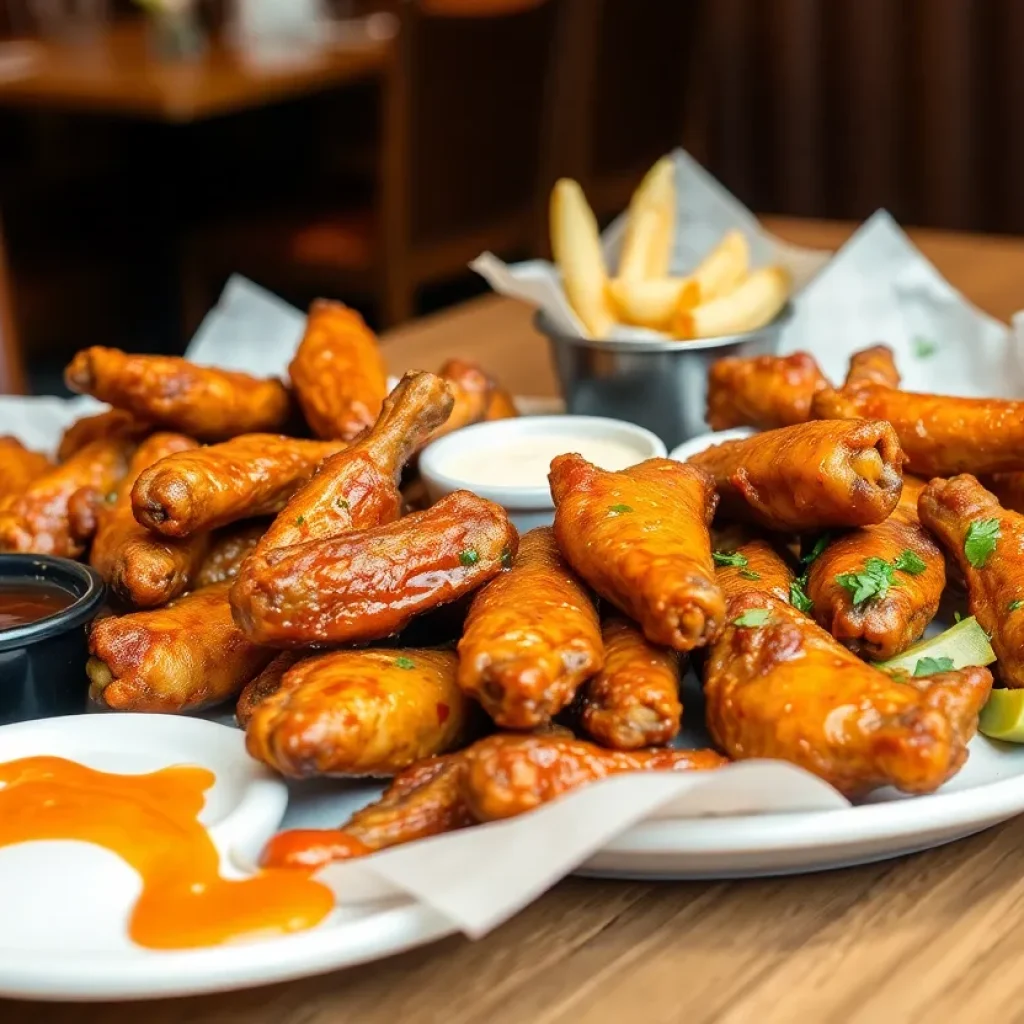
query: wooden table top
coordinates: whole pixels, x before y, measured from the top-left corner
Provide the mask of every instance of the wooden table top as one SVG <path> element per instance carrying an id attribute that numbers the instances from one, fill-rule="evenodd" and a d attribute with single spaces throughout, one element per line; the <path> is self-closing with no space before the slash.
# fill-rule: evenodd
<path id="1" fill-rule="evenodd" d="M 143 19 L 132 19 L 106 29 L 96 41 L 75 46 L 43 41 L 8 44 L 26 49 L 25 72 L 4 76 L 0 60 L 0 105 L 86 111 L 101 114 L 125 114 L 174 123 L 184 123 L 235 112 L 336 87 L 382 72 L 392 50 L 391 41 L 362 38 L 350 44 L 288 55 L 287 59 L 259 60 L 244 57 L 219 41 L 212 42 L 208 51 L 195 61 L 162 61 L 154 58 Z"/>
<path id="2" fill-rule="evenodd" d="M 946 847 L 891 862 L 801 877 L 716 883 L 660 883 L 567 879 L 498 930 L 476 943 L 458 937 L 368 966 L 259 990 L 155 1003 L 68 1007 L 0 1001 L 0 1019 L 9 1024 L 229 1022 L 403 1024 L 588 1024 L 592 1022 L 765 1024 L 1021 1020 L 1024 974 L 1017 969 L 1017 941 L 1024 932 L 1024 874 L 1020 869 L 1024 817 Z M 531 331 L 528 312 L 505 299 L 485 298 L 395 331 L 385 342 L 392 368 L 435 367 L 449 354 L 478 358 L 517 393 L 553 393 L 543 340 Z M 915 231 L 915 239 L 953 283 L 988 311 L 1005 318 L 1023 301 L 1024 242 Z M 800 243 L 830 248 L 842 242 L 849 227 L 773 221 L 778 232 Z"/>

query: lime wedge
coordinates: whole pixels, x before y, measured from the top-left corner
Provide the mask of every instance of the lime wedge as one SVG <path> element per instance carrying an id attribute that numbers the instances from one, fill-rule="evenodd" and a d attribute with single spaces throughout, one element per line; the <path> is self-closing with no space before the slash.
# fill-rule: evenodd
<path id="1" fill-rule="evenodd" d="M 989 642 L 989 637 L 972 615 L 962 620 L 937 636 L 920 642 L 888 661 L 875 663 L 875 667 L 887 672 L 898 672 L 921 675 L 940 670 L 937 665 L 947 669 L 957 669 L 972 666 L 984 666 L 996 661 L 996 656 Z M 919 670 L 919 662 L 923 662 Z"/>
<path id="2" fill-rule="evenodd" d="M 997 689 L 992 691 L 979 716 L 979 731 L 990 738 L 1015 743 L 1024 743 L 1024 689 Z"/>

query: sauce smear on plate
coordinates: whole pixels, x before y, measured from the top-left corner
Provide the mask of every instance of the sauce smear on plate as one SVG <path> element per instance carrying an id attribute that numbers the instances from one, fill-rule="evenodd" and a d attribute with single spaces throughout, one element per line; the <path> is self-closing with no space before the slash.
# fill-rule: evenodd
<path id="1" fill-rule="evenodd" d="M 0 631 L 35 622 L 53 615 L 71 606 L 76 600 L 75 596 L 62 588 L 42 582 L 0 582 Z"/>
<path id="2" fill-rule="evenodd" d="M 216 945 L 239 939 L 282 934 L 312 928 L 327 916 L 334 906 L 332 891 L 294 869 L 269 869 L 242 880 L 220 878 L 218 852 L 199 816 L 204 804 L 204 793 L 215 780 L 210 771 L 194 766 L 173 767 L 141 776 L 102 772 L 59 757 L 33 756 L 0 764 L 0 847 L 37 840 L 75 840 L 93 843 L 116 853 L 140 874 L 144 886 L 130 916 L 129 935 L 139 945 L 154 949 L 182 949 Z"/>

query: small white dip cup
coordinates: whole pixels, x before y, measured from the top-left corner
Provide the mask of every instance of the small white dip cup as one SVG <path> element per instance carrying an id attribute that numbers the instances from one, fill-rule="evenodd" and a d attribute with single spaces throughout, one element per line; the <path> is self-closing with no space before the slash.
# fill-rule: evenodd
<path id="1" fill-rule="evenodd" d="M 668 457 L 676 461 L 685 462 L 690 458 L 714 446 L 736 440 L 744 440 L 759 432 L 749 427 L 738 427 L 715 432 L 710 432 L 699 435 L 679 445 L 670 452 Z"/>

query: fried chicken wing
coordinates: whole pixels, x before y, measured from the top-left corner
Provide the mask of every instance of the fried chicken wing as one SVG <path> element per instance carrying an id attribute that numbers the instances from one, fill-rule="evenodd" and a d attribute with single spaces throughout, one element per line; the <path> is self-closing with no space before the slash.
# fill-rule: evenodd
<path id="1" fill-rule="evenodd" d="M 715 530 L 716 557 L 724 554 L 732 556 L 725 564 L 720 564 L 716 570 L 716 578 L 726 597 L 748 592 L 753 582 L 759 592 L 767 593 L 784 602 L 791 601 L 791 588 L 795 575 L 787 559 L 769 540 L 752 534 L 745 528 L 730 527 L 727 531 Z"/>
<path id="2" fill-rule="evenodd" d="M 0 551 L 29 552 L 78 558 L 85 549 L 81 526 L 73 533 L 69 513 L 69 504 L 74 494 L 82 489 L 93 495 L 105 495 L 113 491 L 127 470 L 131 444 L 123 438 L 110 438 L 89 443 L 63 464 L 38 477 L 20 492 L 0 499 Z"/>
<path id="3" fill-rule="evenodd" d="M 106 440 L 119 437 L 129 440 L 138 440 L 145 436 L 152 428 L 129 412 L 118 409 L 110 409 L 106 411 L 81 418 L 70 425 L 64 432 L 58 448 L 57 457 L 60 462 L 66 461 L 84 447 L 96 440 Z"/>
<path id="4" fill-rule="evenodd" d="M 757 591 L 758 582 L 747 582 L 747 592 L 730 594 L 726 628 L 710 648 L 704 674 L 707 724 L 715 743 L 735 760 L 764 757 L 789 761 L 821 777 L 850 798 L 889 784 L 907 793 L 931 793 L 951 777 L 967 761 L 967 745 L 976 730 L 978 714 L 991 688 L 991 674 L 985 668 L 970 668 L 919 678 L 893 678 L 861 661 L 805 615 L 766 592 Z"/>
<path id="5" fill-rule="evenodd" d="M 90 553 L 90 563 L 121 599 L 139 608 L 153 608 L 165 604 L 184 593 L 194 582 L 209 546 L 208 533 L 180 539 L 163 537 L 148 530 L 133 517 L 131 496 L 133 484 L 148 467 L 174 453 L 195 450 L 198 443 L 183 435 L 157 432 L 141 443 L 132 458 L 127 474 L 107 501 L 100 506 L 94 539 Z"/>
<path id="6" fill-rule="evenodd" d="M 998 674 L 1005 687 L 1024 688 L 1024 523 L 1024 515 L 1003 508 L 993 494 L 988 491 L 971 475 L 964 474 L 948 480 L 933 479 L 920 495 L 918 510 L 922 524 L 932 532 L 960 569 L 966 582 L 970 610 L 984 630 L 990 634 L 992 647 L 997 656 Z"/>
<path id="7" fill-rule="evenodd" d="M 11 496 L 18 496 L 34 481 L 53 469 L 53 464 L 46 455 L 26 448 L 18 439 L 12 436 L 0 436 L 0 502 Z"/>
<path id="8" fill-rule="evenodd" d="M 304 656 L 297 651 L 281 651 L 259 674 L 246 685 L 240 694 L 236 706 L 236 720 L 243 729 L 247 727 L 256 707 L 265 699 L 275 693 L 280 689 L 285 674 Z"/>
<path id="9" fill-rule="evenodd" d="M 195 578 L 195 587 L 198 588 L 235 579 L 243 562 L 254 549 L 268 528 L 269 522 L 265 518 L 233 525 L 214 532 L 211 538 L 210 546 Z"/>
<path id="10" fill-rule="evenodd" d="M 945 558 L 918 518 L 917 503 L 925 482 L 906 476 L 900 502 L 890 517 L 879 524 L 858 529 L 833 539 L 809 567 L 807 593 L 812 602 L 815 620 L 854 652 L 878 661 L 894 657 L 917 641 L 936 614 L 946 581 Z M 858 585 L 872 565 L 883 575 L 862 587 Z M 869 559 L 879 560 L 891 569 L 880 568 Z"/>
<path id="11" fill-rule="evenodd" d="M 733 357 L 717 359 L 709 370 L 706 420 L 713 431 L 742 426 L 750 426 L 765 430 L 802 423 L 810 419 L 811 402 L 815 393 L 829 385 L 814 358 L 807 353 L 798 352 L 783 357 L 768 355 L 743 358 Z"/>
<path id="12" fill-rule="evenodd" d="M 154 425 L 181 432 L 205 441 L 219 441 L 241 434 L 280 429 L 287 420 L 290 408 L 290 394 L 279 380 L 255 378 L 243 373 L 200 366 L 178 357 L 128 354 L 113 348 L 93 347 L 79 351 L 65 371 L 65 380 L 70 390 L 91 395 Z"/>
<path id="13" fill-rule="evenodd" d="M 620 472 L 603 471 L 576 454 L 558 456 L 552 463 L 549 479 L 556 508 L 554 530 L 559 547 L 572 568 L 602 596 L 639 623 L 649 641 L 684 652 L 706 644 L 721 627 L 724 611 L 723 595 L 714 578 L 708 525 L 717 503 L 710 477 L 701 470 L 666 459 L 652 459 Z"/>
<path id="14" fill-rule="evenodd" d="M 276 515 L 299 488 L 309 480 L 323 460 L 345 448 L 345 443 L 301 440 L 270 434 L 247 434 L 223 443 L 176 454 L 161 461 L 139 476 L 132 494 L 132 504 L 137 521 L 150 529 L 170 537 L 185 537 L 255 516 Z"/>
<path id="15" fill-rule="evenodd" d="M 675 651 L 650 644 L 636 625 L 624 618 L 613 615 L 606 618 L 602 625 L 605 654 L 604 668 L 585 685 L 581 705 L 581 722 L 586 733 L 603 746 L 619 750 L 631 750 L 668 743 L 678 734 L 683 710 L 680 698 L 680 657 Z"/>
<path id="16" fill-rule="evenodd" d="M 232 590 L 231 599 L 237 622 L 255 642 L 285 647 L 319 643 L 360 643 L 396 634 L 417 615 L 471 593 L 498 574 L 518 549 L 518 536 L 504 509 L 465 490 L 448 495 L 426 511 L 412 514 L 395 523 L 268 552 L 263 563 L 254 567 L 255 555 L 245 562 Z"/>
<path id="17" fill-rule="evenodd" d="M 900 375 L 895 363 L 893 350 L 885 345 L 880 344 L 857 352 L 851 356 L 849 368 L 845 383 L 845 388 L 858 387 L 865 384 L 872 384 L 894 388 L 899 387 Z"/>
<path id="18" fill-rule="evenodd" d="M 1024 472 L 1009 472 L 995 474 L 981 480 L 982 484 L 998 498 L 1000 504 L 1005 508 L 1017 512 L 1024 513 Z"/>
<path id="19" fill-rule="evenodd" d="M 91 656 L 87 666 L 92 699 L 114 710 L 168 713 L 184 712 L 216 704 L 235 695 L 275 657 L 275 651 L 253 645 L 232 622 L 227 596 L 229 585 L 223 583 L 195 591 L 160 609 L 100 619 L 92 627 L 89 644 Z"/>
<path id="20" fill-rule="evenodd" d="M 285 672 L 278 689 L 255 704 L 246 729 L 246 744 L 250 755 L 286 776 L 296 778 L 336 775 L 392 775 L 423 758 L 447 752 L 464 738 L 469 723 L 470 705 L 456 683 L 457 656 L 449 651 L 420 649 L 338 651 L 301 661 Z"/>
<path id="21" fill-rule="evenodd" d="M 474 363 L 459 359 L 449 359 L 438 372 L 448 385 L 453 395 L 454 403 L 452 412 L 447 421 L 432 434 L 431 440 L 467 426 L 483 421 L 487 415 L 492 389 L 492 383 L 484 371 Z"/>
<path id="22" fill-rule="evenodd" d="M 721 499 L 720 511 L 727 517 L 755 523 L 767 529 L 796 532 L 843 526 L 862 526 L 882 522 L 895 508 L 902 488 L 902 452 L 892 428 L 882 421 L 859 421 L 855 423 L 816 421 L 766 432 L 747 439 L 725 442 L 692 456 L 687 462 L 711 474 Z"/>
<path id="23" fill-rule="evenodd" d="M 498 725 L 508 728 L 527 729 L 543 724 L 570 703 L 581 683 L 601 667 L 603 659 L 600 625 L 593 599 L 562 558 L 550 528 L 542 527 L 528 532 L 521 540 L 519 552 L 510 570 L 496 577 L 475 595 L 459 645 L 459 684 L 465 692 L 479 701 Z"/>
<path id="24" fill-rule="evenodd" d="M 520 413 L 511 395 L 492 380 L 492 387 L 484 418 L 486 422 L 518 417 Z"/>
<path id="25" fill-rule="evenodd" d="M 357 312 L 337 302 L 318 300 L 310 308 L 305 333 L 288 370 L 305 417 L 316 435 L 326 440 L 351 440 L 376 421 L 387 393 L 387 372 L 376 338 Z"/>
<path id="26" fill-rule="evenodd" d="M 1024 469 L 1024 403 L 997 399 L 978 399 L 906 392 L 878 384 L 867 383 L 837 391 L 826 389 L 817 394 L 812 405 L 813 415 L 821 419 L 846 420 L 853 419 L 884 420 L 890 423 L 906 456 L 906 470 L 924 478 L 953 476 L 965 472 L 983 475 Z"/>

